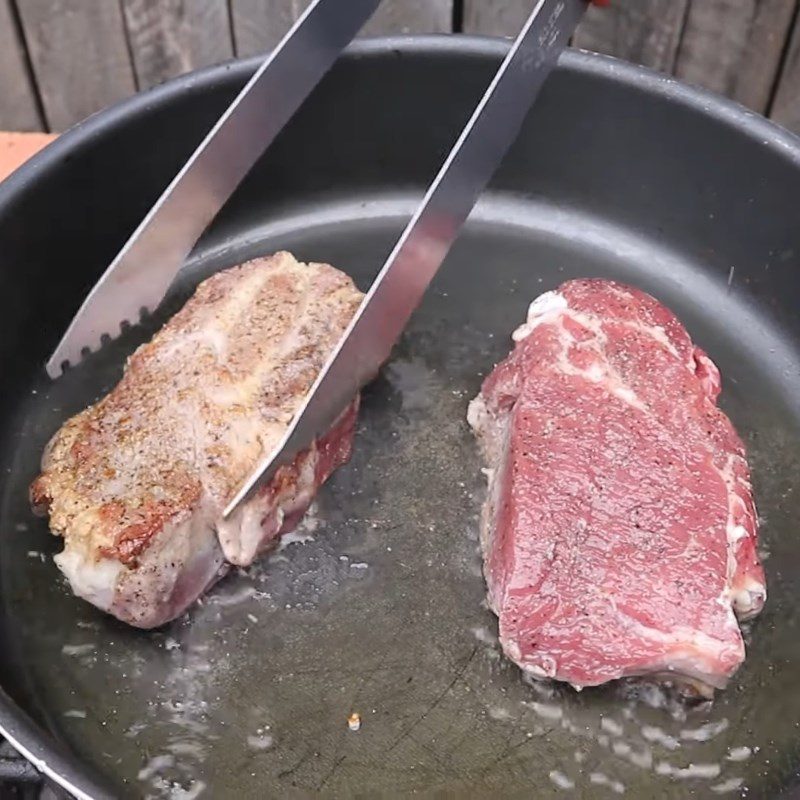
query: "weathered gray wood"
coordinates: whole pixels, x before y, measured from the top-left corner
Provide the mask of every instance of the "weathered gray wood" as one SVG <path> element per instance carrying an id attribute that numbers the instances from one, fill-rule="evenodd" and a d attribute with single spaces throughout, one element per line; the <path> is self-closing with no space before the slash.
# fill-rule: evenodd
<path id="1" fill-rule="evenodd" d="M 687 0 L 615 0 L 609 8 L 590 8 L 573 41 L 576 46 L 612 55 L 663 70 L 671 70 L 677 50 Z M 513 36 L 517 34 L 533 6 L 525 0 L 464 0 L 464 32 L 501 36 Z"/>
<path id="2" fill-rule="evenodd" d="M 780 76 L 771 111 L 771 117 L 777 122 L 795 133 L 800 134 L 800 18 L 798 18 L 794 28 L 784 64 Z"/>
<path id="3" fill-rule="evenodd" d="M 367 36 L 376 35 L 439 32 L 450 32 L 452 28 L 452 0 L 383 0 L 381 5 L 362 33 Z"/>
<path id="4" fill-rule="evenodd" d="M 740 102 L 762 113 L 767 111 L 781 65 L 781 61 L 788 39 L 791 34 L 791 25 L 796 5 L 796 0 L 761 0 L 751 29 L 744 55 L 739 70 L 739 77 L 736 82 L 733 97 Z"/>
<path id="5" fill-rule="evenodd" d="M 38 111 L 33 88 L 25 61 L 24 45 L 17 34 L 12 16 L 10 0 L 0 0 L 0 130 L 38 131 L 43 129 L 43 122 Z"/>
<path id="6" fill-rule="evenodd" d="M 687 6 L 687 0 L 614 0 L 609 8 L 590 8 L 575 37 L 574 44 L 578 47 L 612 55 L 665 72 L 672 72 L 679 45 Z M 698 0 L 702 3 L 711 3 L 717 0 Z"/>
<path id="7" fill-rule="evenodd" d="M 476 33 L 497 36 L 515 36 L 530 12 L 532 4 L 523 0 L 464 0 L 463 28 L 465 33 Z"/>
<path id="8" fill-rule="evenodd" d="M 308 0 L 230 0 L 236 55 L 243 56 L 266 52 L 275 46 L 308 4 Z M 363 35 L 398 34 L 420 32 L 450 32 L 452 24 L 452 0 L 383 0 L 375 15 L 364 28 Z"/>
<path id="9" fill-rule="evenodd" d="M 34 72 L 41 96 L 47 123 L 52 130 L 61 130 L 103 107 L 133 93 L 136 88 L 126 40 L 122 13 L 119 3 L 112 0 L 22 0 L 18 5 Z"/>
<path id="10" fill-rule="evenodd" d="M 682 79 L 734 98 L 760 112 L 766 111 L 796 5 L 795 0 L 693 0 L 690 6 L 675 66 L 675 74 Z"/>
<path id="11" fill-rule="evenodd" d="M 236 54 L 241 57 L 269 51 L 277 44 L 308 4 L 309 0 L 230 0 L 231 13 Z"/>
<path id="12" fill-rule="evenodd" d="M 199 67 L 221 62 L 233 56 L 233 50 L 227 0 L 122 0 L 129 41 L 139 88 L 148 88 L 172 77 Z"/>

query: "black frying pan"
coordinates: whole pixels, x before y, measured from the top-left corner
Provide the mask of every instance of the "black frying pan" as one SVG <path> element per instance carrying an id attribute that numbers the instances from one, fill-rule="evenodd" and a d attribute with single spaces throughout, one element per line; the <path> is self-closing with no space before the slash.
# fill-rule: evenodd
<path id="1" fill-rule="evenodd" d="M 561 796 L 571 785 L 576 796 L 697 797 L 748 788 L 750 798 L 790 791 L 800 765 L 800 544 L 796 529 L 800 507 L 800 142 L 739 107 L 613 60 L 572 53 L 565 55 L 518 141 L 381 377 L 366 391 L 354 459 L 322 491 L 303 544 L 296 541 L 249 571 L 232 574 L 186 617 L 156 633 L 133 631 L 71 596 L 50 559 L 60 545 L 28 511 L 27 488 L 46 440 L 64 419 L 109 389 L 119 377 L 124 354 L 149 333 L 138 330 L 53 386 L 43 379 L 43 363 L 81 299 L 167 182 L 256 66 L 252 60 L 187 76 L 100 114 L 68 133 L 0 187 L 0 312 L 2 505 L 0 509 L 0 683 L 0 724 L 64 782 L 96 795 L 138 796 L 271 797 L 319 792 L 333 796 Z M 765 611 L 748 632 L 749 659 L 713 705 L 687 709 L 652 691 L 638 696 L 622 685 L 582 692 L 528 686 L 498 651 L 493 617 L 485 608 L 476 539 L 483 480 L 464 414 L 481 378 L 510 347 L 509 334 L 535 295 L 575 276 L 607 276 L 641 286 L 674 309 L 723 370 L 723 404 L 748 444 L 760 512 L 770 595 Z M 259 164 L 198 246 L 160 321 L 175 309 L 202 276 L 255 255 L 286 247 L 303 259 L 330 260 L 366 287 L 506 50 L 502 42 L 460 38 L 420 38 L 368 42 L 350 50 Z M 361 731 L 348 732 L 345 719 L 354 710 L 363 716 Z"/>

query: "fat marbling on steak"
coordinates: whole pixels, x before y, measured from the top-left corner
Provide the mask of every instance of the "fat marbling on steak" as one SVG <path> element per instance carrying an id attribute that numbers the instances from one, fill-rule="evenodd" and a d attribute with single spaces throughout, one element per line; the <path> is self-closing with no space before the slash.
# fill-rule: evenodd
<path id="1" fill-rule="evenodd" d="M 65 549 L 55 558 L 75 593 L 129 624 L 144 628 L 156 627 L 178 616 L 224 572 L 226 564 L 248 565 L 279 536 L 297 525 L 319 486 L 350 456 L 358 402 L 357 396 L 330 431 L 279 472 L 267 487 L 226 522 L 222 510 L 259 460 L 276 445 L 363 298 L 348 276 L 326 264 L 302 264 L 284 252 L 220 272 L 203 282 L 181 311 L 129 359 L 122 380 L 106 397 L 65 423 L 48 445 L 31 496 L 34 507 L 49 514 L 51 530 L 65 538 Z"/>
<path id="2" fill-rule="evenodd" d="M 705 692 L 723 687 L 745 657 L 738 621 L 757 615 L 765 602 L 765 578 L 756 551 L 757 521 L 744 447 L 728 418 L 715 404 L 721 387 L 719 371 L 671 312 L 646 293 L 608 280 L 575 280 L 533 302 L 527 322 L 514 333 L 515 349 L 489 376 L 469 409 L 468 418 L 480 441 L 488 467 L 489 490 L 483 518 L 482 545 L 490 606 L 499 618 L 500 638 L 505 654 L 533 677 L 564 681 L 580 688 L 630 676 L 653 675 L 691 684 Z"/>

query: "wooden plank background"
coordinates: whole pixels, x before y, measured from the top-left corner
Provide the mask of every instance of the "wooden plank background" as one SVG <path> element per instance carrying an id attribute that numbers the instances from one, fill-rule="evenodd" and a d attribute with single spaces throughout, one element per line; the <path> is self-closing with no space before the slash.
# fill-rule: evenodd
<path id="1" fill-rule="evenodd" d="M 227 0 L 208 0 L 204 2 L 177 0 L 122 0 L 129 46 L 138 88 L 145 89 L 183 73 L 200 67 L 222 62 L 233 57 L 234 52 Z"/>
<path id="2" fill-rule="evenodd" d="M 0 129 L 60 131 L 106 105 L 189 70 L 271 49 L 305 8 L 310 0 L 0 0 Z M 636 62 L 726 95 L 800 133 L 800 0 L 612 0 L 611 8 L 590 10 L 573 44 Z M 434 32 L 476 33 L 503 36 L 515 34 L 532 5 L 532 0 L 386 0 L 363 34 Z"/>

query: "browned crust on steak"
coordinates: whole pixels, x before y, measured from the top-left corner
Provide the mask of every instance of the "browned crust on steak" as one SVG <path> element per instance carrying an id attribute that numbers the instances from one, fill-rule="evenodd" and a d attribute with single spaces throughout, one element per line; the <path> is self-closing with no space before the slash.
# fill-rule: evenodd
<path id="1" fill-rule="evenodd" d="M 52 440 L 43 458 L 42 473 L 31 485 L 31 501 L 38 511 L 49 513 L 51 530 L 56 534 L 80 538 L 98 557 L 113 558 L 132 568 L 160 530 L 194 513 L 199 502 L 210 503 L 219 514 L 260 457 L 275 446 L 363 298 L 348 276 L 326 264 L 299 264 L 289 253 L 278 253 L 219 273 L 204 281 L 179 313 L 129 359 L 122 380 L 106 397 L 66 422 Z"/>

